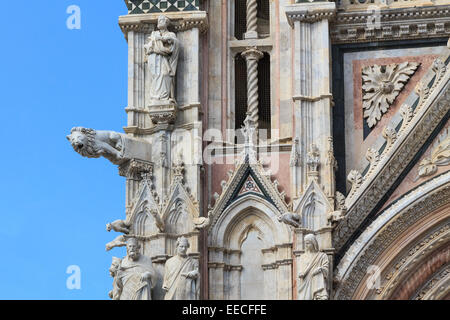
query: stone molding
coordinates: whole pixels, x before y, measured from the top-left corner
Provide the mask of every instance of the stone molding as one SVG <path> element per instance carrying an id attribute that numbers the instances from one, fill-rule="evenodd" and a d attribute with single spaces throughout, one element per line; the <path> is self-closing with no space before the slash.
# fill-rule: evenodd
<path id="1" fill-rule="evenodd" d="M 217 200 L 212 209 L 212 219 L 210 228 L 214 227 L 224 210 L 230 205 L 229 201 L 230 201 L 235 191 L 246 174 L 248 169 L 251 170 L 267 192 L 274 205 L 281 215 L 282 214 L 288 211 L 288 206 L 285 201 L 284 194 L 278 190 L 278 185 L 276 181 L 272 182 L 270 178 L 266 177 L 263 173 L 263 169 L 261 164 L 249 164 L 248 162 L 244 162 L 236 167 L 232 175 L 230 175 L 222 193 Z"/>
<path id="2" fill-rule="evenodd" d="M 415 270 L 425 261 L 430 262 L 430 256 L 433 256 L 436 250 L 440 250 L 446 247 L 450 239 L 450 225 L 447 221 L 445 225 L 424 238 L 418 240 L 406 254 L 402 256 L 400 260 L 385 277 L 386 281 L 377 291 L 377 299 L 386 300 L 391 298 L 393 294 L 395 295 L 396 289 L 407 281 L 411 274 L 409 273 Z"/>
<path id="3" fill-rule="evenodd" d="M 126 38 L 128 38 L 128 32 L 133 31 L 143 33 L 149 33 L 155 29 L 159 15 L 165 15 L 170 19 L 172 24 L 170 28 L 176 32 L 181 32 L 196 28 L 198 28 L 202 34 L 208 30 L 208 19 L 206 11 L 190 11 L 188 12 L 170 12 L 160 13 L 138 14 L 119 16 L 119 25 Z"/>
<path id="4" fill-rule="evenodd" d="M 312 3 L 298 3 L 291 5 L 285 7 L 286 15 L 289 23 L 292 28 L 294 27 L 294 22 L 298 21 L 306 23 L 314 23 L 323 20 L 333 20 L 336 15 L 336 6 L 334 2 L 314 2 Z"/>
<path id="5" fill-rule="evenodd" d="M 331 40 L 333 44 L 365 42 L 391 40 L 400 40 L 424 38 L 437 37 L 448 37 L 450 34 L 450 5 L 435 6 L 408 8 L 380 9 L 379 16 L 374 16 L 374 13 L 365 9 L 360 11 L 350 11 L 338 12 L 334 21 L 330 27 Z M 381 24 L 376 27 L 372 26 L 376 18 Z"/>
<path id="6" fill-rule="evenodd" d="M 385 210 L 376 220 L 371 223 L 346 252 L 344 256 L 336 267 L 335 272 L 335 281 L 340 284 L 335 294 L 335 299 L 351 299 L 363 278 L 365 277 L 367 268 L 374 262 L 381 252 L 385 250 L 404 232 L 428 214 L 450 203 L 450 172 L 446 173 L 433 179 L 418 187 L 404 196 Z M 346 280 L 351 278 L 351 282 Z"/>
<path id="7" fill-rule="evenodd" d="M 413 111 L 411 107 L 403 107 L 400 113 L 405 117 L 402 126 L 398 132 L 398 136 L 388 149 L 383 149 L 375 166 L 371 168 L 360 183 L 354 186 L 346 200 L 346 205 L 348 209 L 348 213 L 333 232 L 333 244 L 337 250 L 341 250 L 351 236 L 360 226 L 393 184 L 420 149 L 433 131 L 450 109 L 450 69 L 443 76 L 443 72 L 432 68 L 424 77 L 431 79 L 429 83 L 431 93 Z M 448 54 L 438 59 L 445 61 Z"/>
<path id="8" fill-rule="evenodd" d="M 443 299 L 450 289 L 450 266 L 448 264 L 438 272 L 418 290 L 414 297 L 415 300 L 439 300 L 441 296 Z"/>
<path id="9" fill-rule="evenodd" d="M 294 95 L 292 98 L 294 102 L 297 101 L 301 101 L 316 102 L 325 99 L 331 99 L 333 98 L 331 93 L 327 93 L 329 94 L 322 94 L 318 96 L 310 96 L 298 95 Z"/>

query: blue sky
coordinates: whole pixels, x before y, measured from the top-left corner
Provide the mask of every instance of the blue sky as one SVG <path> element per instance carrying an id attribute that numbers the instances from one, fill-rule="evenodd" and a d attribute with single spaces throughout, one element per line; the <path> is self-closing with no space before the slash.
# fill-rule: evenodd
<path id="1" fill-rule="evenodd" d="M 120 257 L 126 254 L 123 247 L 105 253 L 105 244 L 115 238 L 116 234 L 106 232 L 105 223 L 125 217 L 125 179 L 119 176 L 117 167 L 103 159 L 87 159 L 76 154 L 65 137 L 73 126 L 80 126 L 119 131 L 126 125 L 127 85 L 127 43 L 118 25 L 118 17 L 127 13 L 124 0 L 41 0 L 37 1 L 3 1 L 2 8 L 3 16 L 0 22 L 2 33 L 2 44 L 0 52 L 0 85 L 2 121 L 0 128 L 3 143 L 0 160 L 2 176 L 0 187 L 0 215 L 2 223 L 0 231 L 1 264 L 0 299 L 106 299 L 112 284 L 108 271 L 113 254 Z M 67 290 L 66 285 L 68 265 L 78 265 L 81 270 L 81 290 Z M 68 30 L 66 8 L 71 5 L 78 5 L 81 9 L 81 30 Z"/>

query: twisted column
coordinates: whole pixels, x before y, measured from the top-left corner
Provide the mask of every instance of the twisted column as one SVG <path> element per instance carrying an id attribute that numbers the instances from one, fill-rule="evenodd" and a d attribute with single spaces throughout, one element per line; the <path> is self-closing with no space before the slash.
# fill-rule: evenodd
<path id="1" fill-rule="evenodd" d="M 257 0 L 247 0 L 246 5 L 246 19 L 247 27 L 246 32 L 244 36 L 246 39 L 253 38 L 258 38 L 257 29 Z"/>
<path id="2" fill-rule="evenodd" d="M 258 62 L 263 56 L 263 52 L 260 51 L 255 47 L 251 48 L 246 48 L 248 49 L 241 54 L 246 59 L 247 69 L 247 116 L 255 125 L 258 129 L 258 122 L 259 118 L 258 111 L 259 98 L 258 89 Z"/>

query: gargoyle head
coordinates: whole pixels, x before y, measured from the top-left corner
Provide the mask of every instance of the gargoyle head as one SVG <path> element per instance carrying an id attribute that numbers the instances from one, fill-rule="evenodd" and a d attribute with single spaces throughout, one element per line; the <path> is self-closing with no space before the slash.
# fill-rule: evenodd
<path id="1" fill-rule="evenodd" d="M 81 127 L 72 128 L 70 135 L 66 136 L 67 139 L 71 144 L 74 150 L 81 155 L 85 157 L 94 157 L 98 158 L 99 156 L 95 154 L 92 149 L 93 145 L 92 141 L 95 134 L 95 130 Z"/>

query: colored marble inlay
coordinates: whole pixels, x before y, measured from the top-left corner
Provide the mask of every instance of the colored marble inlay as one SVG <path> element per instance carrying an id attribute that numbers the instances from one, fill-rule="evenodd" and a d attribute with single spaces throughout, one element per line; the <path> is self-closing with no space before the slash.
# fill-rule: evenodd
<path id="1" fill-rule="evenodd" d="M 239 195 L 242 195 L 246 193 L 252 192 L 256 193 L 263 194 L 252 177 L 249 175 L 247 179 L 243 185 L 239 193 Z"/>
<path id="2" fill-rule="evenodd" d="M 167 12 L 190 11 L 198 11 L 200 6 L 200 0 L 128 0 L 127 3 L 129 14 L 139 14 L 161 12 Z"/>

